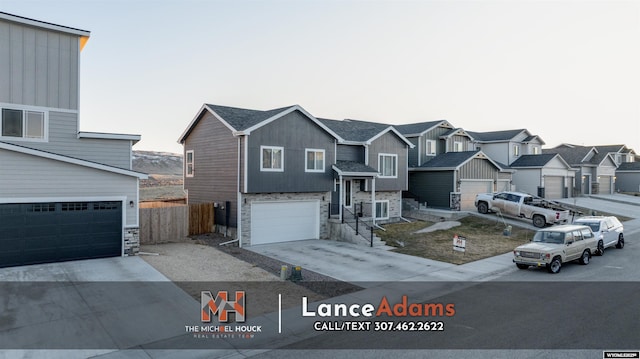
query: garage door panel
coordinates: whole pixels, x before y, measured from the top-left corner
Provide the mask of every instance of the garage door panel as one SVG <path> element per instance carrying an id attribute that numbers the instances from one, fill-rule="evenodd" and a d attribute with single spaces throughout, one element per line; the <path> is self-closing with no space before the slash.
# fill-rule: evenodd
<path id="1" fill-rule="evenodd" d="M 309 239 L 317 239 L 319 236 L 319 201 L 294 201 L 292 202 L 275 202 L 253 203 L 251 211 L 251 245 L 260 244 L 282 242 Z"/>
<path id="2" fill-rule="evenodd" d="M 493 181 L 466 181 L 462 180 L 460 185 L 461 193 L 461 210 L 472 210 L 475 208 L 474 205 L 475 199 L 477 194 L 484 193 L 489 193 L 493 192 Z"/>
<path id="3" fill-rule="evenodd" d="M 82 259 L 97 258 L 121 255 L 122 245 L 122 203 L 117 201 L 105 202 L 36 203 L 26 204 L 0 204 L 0 267 Z"/>
<path id="4" fill-rule="evenodd" d="M 546 176 L 544 181 L 545 187 L 545 198 L 554 199 L 562 198 L 564 191 L 564 178 L 557 176 Z"/>

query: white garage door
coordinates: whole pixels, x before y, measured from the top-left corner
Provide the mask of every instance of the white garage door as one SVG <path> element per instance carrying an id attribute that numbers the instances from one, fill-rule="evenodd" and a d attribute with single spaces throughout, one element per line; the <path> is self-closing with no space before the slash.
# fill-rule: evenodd
<path id="1" fill-rule="evenodd" d="M 292 202 L 270 202 L 252 203 L 251 212 L 251 243 L 252 245 L 319 238 L 319 201 L 294 201 Z"/>
<path id="2" fill-rule="evenodd" d="M 461 210 L 466 211 L 475 209 L 474 204 L 475 198 L 477 194 L 484 193 L 489 193 L 493 192 L 493 181 L 491 180 L 486 181 L 482 180 L 477 181 L 467 180 L 462 180 L 460 185 L 461 195 Z"/>
<path id="3" fill-rule="evenodd" d="M 545 198 L 552 199 L 558 199 L 563 198 L 564 186 L 564 177 L 556 176 L 547 176 L 544 178 L 545 188 Z"/>
<path id="4" fill-rule="evenodd" d="M 611 176 L 599 176 L 598 183 L 599 181 L 599 194 L 611 194 Z"/>

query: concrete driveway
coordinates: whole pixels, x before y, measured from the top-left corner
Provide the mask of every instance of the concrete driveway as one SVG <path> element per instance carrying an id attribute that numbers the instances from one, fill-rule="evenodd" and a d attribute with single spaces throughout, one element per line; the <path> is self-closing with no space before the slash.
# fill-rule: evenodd
<path id="1" fill-rule="evenodd" d="M 128 348 L 133 348 L 185 335 L 184 325 L 199 322 L 199 303 L 189 296 L 138 256 L 109 258 L 36 265 L 0 269 L 0 357 L 55 357 L 58 353 L 65 357 L 90 357 Z M 41 349 L 60 349 L 63 351 L 31 351 Z"/>

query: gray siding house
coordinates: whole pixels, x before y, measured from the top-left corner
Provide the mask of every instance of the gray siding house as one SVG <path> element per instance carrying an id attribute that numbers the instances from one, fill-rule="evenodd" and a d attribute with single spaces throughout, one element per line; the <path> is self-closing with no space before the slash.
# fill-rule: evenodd
<path id="1" fill-rule="evenodd" d="M 640 162 L 625 162 L 620 164 L 616 170 L 615 190 L 619 192 L 640 192 Z"/>
<path id="2" fill-rule="evenodd" d="M 574 186 L 576 169 L 573 169 L 558 153 L 547 153 L 536 155 L 523 155 L 513 162 L 510 167 L 516 170 L 513 176 L 513 180 L 517 185 L 517 190 L 520 192 L 535 194 L 541 197 L 550 199 L 567 198 L 571 196 L 572 189 Z"/>
<path id="3" fill-rule="evenodd" d="M 221 222 L 218 218 L 217 223 L 223 225 L 225 231 L 238 239 L 241 246 L 297 240 L 328 238 L 327 222 L 331 190 L 333 183 L 332 166 L 335 162 L 335 150 L 339 137 L 300 106 L 292 106 L 266 111 L 253 110 L 206 104 L 198 112 L 179 139 L 184 147 L 185 162 L 184 185 L 190 203 L 214 202 L 219 210 L 226 214 Z"/>
<path id="4" fill-rule="evenodd" d="M 317 119 L 298 105 L 264 111 L 204 104 L 178 140 L 184 147 L 185 162 L 184 185 L 190 203 L 214 202 L 226 215 L 222 222 L 225 231 L 238 239 L 241 246 L 309 239 L 329 238 L 329 218 L 331 214 L 331 203 L 337 204 L 335 215 L 342 216 L 344 208 L 353 208 L 356 203 L 367 203 L 377 215 L 374 220 L 385 220 L 400 216 L 401 204 L 401 191 L 406 188 L 406 167 L 408 142 L 390 126 L 371 125 L 360 121 L 337 121 Z M 367 131 L 353 132 L 345 129 L 356 127 Z"/>
<path id="5" fill-rule="evenodd" d="M 511 189 L 511 171 L 506 167 L 475 148 L 475 138 L 467 131 L 455 127 L 445 120 L 401 125 L 394 126 L 416 146 L 409 150 L 409 188 L 404 197 L 413 198 L 422 205 L 440 208 L 451 208 L 457 210 L 468 210 L 473 209 L 476 194 Z"/>
<path id="6" fill-rule="evenodd" d="M 598 151 L 596 147 L 563 144 L 552 148 L 542 150 L 546 154 L 559 154 L 570 166 L 576 170 L 574 188 L 574 195 L 605 194 L 609 194 L 613 193 L 615 186 L 615 175 L 617 167 L 615 160 L 610 153 Z"/>
<path id="7" fill-rule="evenodd" d="M 84 132 L 79 130 L 79 73 L 80 53 L 90 35 L 88 31 L 57 25 L 0 12 L 0 166 L 0 266 L 8 266 L 132 254 L 137 251 L 138 219 L 138 181 L 148 176 L 131 170 L 131 147 L 141 139 L 139 135 Z"/>

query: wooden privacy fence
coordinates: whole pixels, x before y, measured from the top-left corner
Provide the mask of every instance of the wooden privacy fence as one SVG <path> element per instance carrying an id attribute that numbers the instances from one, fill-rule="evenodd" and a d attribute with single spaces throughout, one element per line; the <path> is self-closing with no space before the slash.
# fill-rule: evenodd
<path id="1" fill-rule="evenodd" d="M 183 239 L 189 235 L 194 235 L 212 232 L 214 224 L 213 203 L 185 205 L 172 203 L 156 202 L 151 202 L 147 203 L 140 203 L 139 215 L 140 231 L 140 244 L 152 244 L 161 243 Z"/>
<path id="2" fill-rule="evenodd" d="M 209 233 L 213 231 L 214 221 L 214 203 L 203 203 L 201 204 L 193 204 L 189 205 L 189 235 L 196 235 L 205 233 Z"/>

